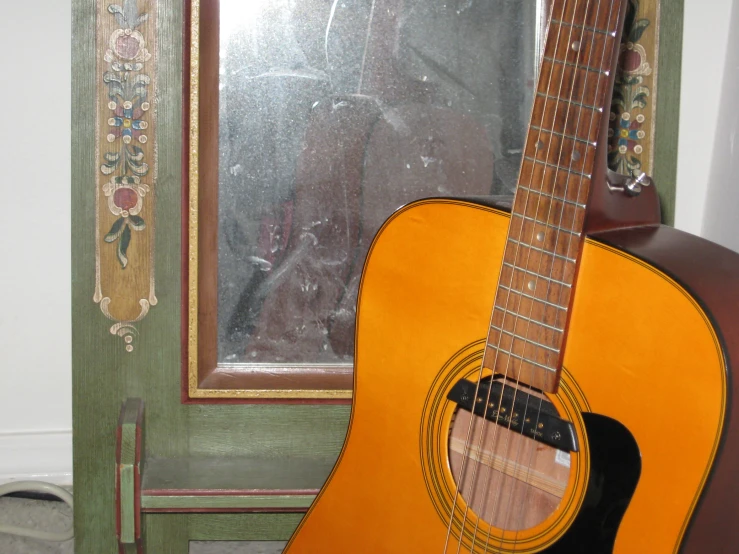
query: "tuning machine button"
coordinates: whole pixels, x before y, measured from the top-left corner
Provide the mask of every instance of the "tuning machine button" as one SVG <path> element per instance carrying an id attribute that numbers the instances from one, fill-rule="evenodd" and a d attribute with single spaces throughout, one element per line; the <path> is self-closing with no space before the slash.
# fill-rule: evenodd
<path id="1" fill-rule="evenodd" d="M 642 191 L 644 187 L 653 186 L 653 179 L 644 172 L 637 176 L 625 176 L 612 171 L 608 170 L 606 177 L 606 184 L 610 192 L 622 192 L 628 196 L 633 197 L 638 196 Z"/>

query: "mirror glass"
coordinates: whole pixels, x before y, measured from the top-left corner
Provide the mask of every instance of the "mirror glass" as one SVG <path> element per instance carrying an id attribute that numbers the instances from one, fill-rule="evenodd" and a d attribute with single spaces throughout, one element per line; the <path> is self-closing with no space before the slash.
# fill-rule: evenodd
<path id="1" fill-rule="evenodd" d="M 399 207 L 422 197 L 511 194 L 515 184 L 532 101 L 545 0 L 221 0 L 220 11 L 218 234 L 218 364 L 352 364 L 355 306 L 362 266 L 372 239 L 386 218 Z"/>

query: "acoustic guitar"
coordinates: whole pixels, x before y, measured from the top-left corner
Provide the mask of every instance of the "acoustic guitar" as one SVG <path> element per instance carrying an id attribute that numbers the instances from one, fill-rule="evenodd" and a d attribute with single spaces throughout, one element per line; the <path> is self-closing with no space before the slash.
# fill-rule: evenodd
<path id="1" fill-rule="evenodd" d="M 739 410 L 732 407 L 732 359 L 739 359 L 739 256 L 715 244 L 659 224 L 659 204 L 647 176 L 609 176 L 606 167 L 607 117 L 627 0 L 554 0 L 515 199 L 509 210 L 489 198 L 420 200 L 398 210 L 381 228 L 370 248 L 360 284 L 356 328 L 354 400 L 347 439 L 328 481 L 286 548 L 287 554 L 524 553 L 714 554 L 739 552 Z"/>

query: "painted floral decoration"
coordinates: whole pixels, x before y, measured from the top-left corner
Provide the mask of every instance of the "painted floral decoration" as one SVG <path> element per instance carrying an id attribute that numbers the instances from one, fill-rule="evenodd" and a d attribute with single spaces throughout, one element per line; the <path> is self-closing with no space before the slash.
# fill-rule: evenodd
<path id="1" fill-rule="evenodd" d="M 108 200 L 108 205 L 111 212 L 119 217 L 114 223 L 104 238 L 105 242 L 110 243 L 118 242 L 117 257 L 123 269 L 128 265 L 127 251 L 131 241 L 132 231 L 142 231 L 145 227 L 145 221 L 138 215 L 141 210 L 144 197 L 149 190 L 148 186 L 141 183 L 138 177 L 114 177 L 103 186 L 103 191 Z"/>
<path id="2" fill-rule="evenodd" d="M 149 140 L 145 132 L 149 126 L 146 118 L 149 111 L 148 90 L 151 80 L 147 74 L 142 72 L 151 56 L 147 49 L 144 35 L 135 29 L 148 20 L 148 14 L 139 12 L 137 0 L 125 0 L 122 5 L 109 5 L 107 11 L 114 16 L 119 28 L 112 32 L 104 58 L 110 65 L 103 75 L 103 81 L 107 87 L 109 116 L 107 120 L 109 127 L 107 141 L 116 148 L 103 154 L 104 163 L 100 167 L 101 172 L 112 177 L 102 188 L 107 199 L 110 212 L 118 217 L 104 238 L 106 243 L 117 243 L 117 255 L 121 268 L 125 269 L 129 262 L 127 255 L 133 232 L 145 229 L 145 222 L 140 213 L 143 207 L 143 200 L 150 188 L 140 180 L 149 173 L 149 165 L 145 160 L 144 150 L 136 144 L 144 144 Z"/>
<path id="3" fill-rule="evenodd" d="M 609 164 L 611 169 L 626 175 L 632 175 L 641 171 L 642 163 L 640 157 L 644 150 L 642 143 L 646 136 L 646 130 L 642 128 L 646 118 L 642 111 L 646 109 L 651 95 L 650 89 L 644 85 L 644 77 L 652 74 L 652 68 L 648 62 L 645 48 L 638 43 L 651 22 L 647 19 L 637 19 L 636 15 L 639 9 L 639 0 L 631 0 L 625 27 L 625 41 L 621 46 L 619 62 L 619 70 L 617 74 L 610 117 L 609 140 Z"/>
<path id="4" fill-rule="evenodd" d="M 645 131 L 640 129 L 646 118 L 642 113 L 633 118 L 629 112 L 623 112 L 620 117 L 620 120 L 617 126 L 612 125 L 608 136 L 616 139 L 611 142 L 616 145 L 620 155 L 626 155 L 629 151 L 638 155 L 643 152 L 643 148 L 639 143 L 646 135 Z M 615 114 L 612 114 L 612 120 L 616 119 Z"/>

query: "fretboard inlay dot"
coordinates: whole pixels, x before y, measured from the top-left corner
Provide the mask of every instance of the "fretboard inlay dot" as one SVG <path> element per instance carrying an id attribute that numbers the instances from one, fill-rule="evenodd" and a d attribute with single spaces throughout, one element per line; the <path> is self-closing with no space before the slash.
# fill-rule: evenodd
<path id="1" fill-rule="evenodd" d="M 552 0 L 550 30 L 544 46 L 530 126 L 526 137 L 517 192 L 511 210 L 511 218 L 483 364 L 485 368 L 510 376 L 544 392 L 556 392 L 565 336 L 565 321 L 571 305 L 592 177 L 598 160 L 596 144 L 602 129 L 601 120 L 609 105 L 611 61 L 619 50 L 614 35 L 627 0 L 612 0 L 608 2 L 572 2 L 565 0 Z"/>

